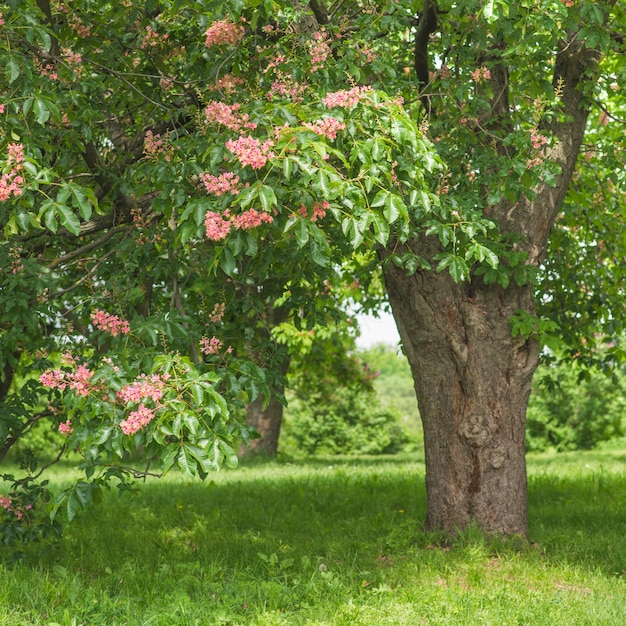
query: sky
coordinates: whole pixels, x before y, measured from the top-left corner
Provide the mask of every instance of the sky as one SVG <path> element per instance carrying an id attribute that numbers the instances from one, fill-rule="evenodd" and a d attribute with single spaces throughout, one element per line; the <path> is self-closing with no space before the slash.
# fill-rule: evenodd
<path id="1" fill-rule="evenodd" d="M 396 346 L 399 341 L 399 336 L 394 319 L 390 313 L 381 313 L 379 318 L 371 316 L 358 316 L 358 323 L 361 330 L 361 335 L 357 340 L 357 347 L 361 349 L 365 349 L 377 344 L 383 343 L 392 346 Z"/>

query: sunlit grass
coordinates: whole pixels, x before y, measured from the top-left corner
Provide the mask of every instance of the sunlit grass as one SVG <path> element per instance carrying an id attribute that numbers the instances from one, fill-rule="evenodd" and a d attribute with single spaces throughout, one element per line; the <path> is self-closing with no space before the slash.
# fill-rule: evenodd
<path id="1" fill-rule="evenodd" d="M 67 527 L 61 545 L 42 555 L 33 553 L 28 564 L 0 568 L 0 625 L 125 625 L 274 625 L 551 624 L 626 624 L 626 450 L 605 450 L 597 452 L 531 456 L 529 463 L 531 542 L 487 540 L 473 528 L 449 545 L 419 530 L 425 507 L 422 463 L 409 456 L 382 458 L 319 459 L 311 462 L 254 464 L 213 476 L 204 483 L 189 483 L 174 474 L 159 482 L 146 483 L 137 498 L 110 496 Z"/>

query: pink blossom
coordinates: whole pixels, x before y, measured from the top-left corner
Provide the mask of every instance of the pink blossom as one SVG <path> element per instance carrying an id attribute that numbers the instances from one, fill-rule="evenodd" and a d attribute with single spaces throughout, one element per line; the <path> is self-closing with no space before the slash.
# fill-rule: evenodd
<path id="1" fill-rule="evenodd" d="M 307 87 L 306 83 L 299 83 L 290 76 L 282 72 L 276 72 L 276 80 L 272 82 L 270 89 L 266 96 L 269 101 L 273 100 L 274 96 L 286 97 L 290 98 L 294 103 L 302 100 L 301 95 L 306 89 Z"/>
<path id="2" fill-rule="evenodd" d="M 314 72 L 320 69 L 322 69 L 328 57 L 331 53 L 331 50 L 327 40 L 328 38 L 325 29 L 322 30 L 315 33 L 313 40 L 309 43 L 310 50 L 311 70 Z"/>
<path id="3" fill-rule="evenodd" d="M 222 90 L 227 94 L 231 94 L 238 86 L 243 84 L 244 82 L 241 78 L 233 76 L 234 75 L 228 74 L 221 78 L 216 81 L 215 85 L 218 90 Z"/>
<path id="4" fill-rule="evenodd" d="M 304 127 L 321 136 L 325 136 L 333 141 L 337 137 L 337 132 L 346 129 L 346 124 L 335 118 L 329 117 L 318 121 L 313 124 L 305 122 Z"/>
<path id="5" fill-rule="evenodd" d="M 245 129 L 243 128 L 254 129 L 257 125 L 249 121 L 249 114 L 239 114 L 238 112 L 241 106 L 239 103 L 228 105 L 222 102 L 215 101 L 211 101 L 205 109 L 205 115 L 209 123 L 218 124 L 225 126 L 231 130 L 238 131 Z"/>
<path id="6" fill-rule="evenodd" d="M 207 337 L 203 337 L 200 342 L 201 346 L 201 351 L 206 355 L 216 354 L 220 351 L 223 346 L 223 342 L 216 337 L 209 339 Z"/>
<path id="7" fill-rule="evenodd" d="M 7 146 L 8 154 L 8 162 L 18 164 L 23 162 L 24 160 L 23 145 L 18 143 L 12 143 Z"/>
<path id="8" fill-rule="evenodd" d="M 273 68 L 276 67 L 285 62 L 285 56 L 282 54 L 277 54 L 269 61 L 267 65 L 263 71 L 264 74 L 268 72 Z"/>
<path id="9" fill-rule="evenodd" d="M 68 377 L 69 381 L 69 387 L 77 392 L 77 394 L 85 397 L 88 396 L 92 388 L 90 380 L 93 376 L 93 372 L 83 365 L 80 365 L 72 375 Z"/>
<path id="10" fill-rule="evenodd" d="M 228 193 L 236 194 L 238 191 L 239 181 L 239 177 L 232 172 L 227 172 L 216 177 L 207 173 L 201 174 L 200 177 L 205 187 L 208 194 L 212 194 L 219 196 Z"/>
<path id="11" fill-rule="evenodd" d="M 210 318 L 211 322 L 218 323 L 222 321 L 224 315 L 225 309 L 225 303 L 216 303 L 211 313 Z"/>
<path id="12" fill-rule="evenodd" d="M 228 215 L 226 213 L 222 214 L 210 211 L 206 213 L 204 222 L 205 224 L 205 233 L 207 238 L 213 241 L 220 241 L 226 238 L 231 229 L 232 226 L 231 222 L 227 219 Z"/>
<path id="13" fill-rule="evenodd" d="M 156 135 L 150 130 L 146 132 L 146 135 L 143 142 L 143 153 L 148 157 L 155 157 L 159 152 L 163 152 L 164 147 L 163 140 L 160 135 Z"/>
<path id="14" fill-rule="evenodd" d="M 166 382 L 169 376 L 155 374 L 148 377 L 143 373 L 139 378 L 121 388 L 117 393 L 117 397 L 125 403 L 130 402 L 136 403 L 140 401 L 148 398 L 157 403 L 163 396 L 163 391 Z"/>
<path id="15" fill-rule="evenodd" d="M 236 229 L 249 230 L 257 227 L 263 223 L 273 223 L 273 218 L 269 213 L 256 211 L 255 209 L 250 209 L 239 215 L 232 218 L 233 224 Z"/>
<path id="16" fill-rule="evenodd" d="M 271 149 L 273 146 L 273 140 L 268 140 L 262 144 L 259 140 L 250 136 L 241 136 L 236 140 L 230 140 L 226 142 L 226 148 L 237 156 L 240 162 L 244 166 L 249 165 L 254 169 L 259 169 L 265 166 L 268 160 L 275 156 Z"/>
<path id="17" fill-rule="evenodd" d="M 126 420 L 120 421 L 120 426 L 124 434 L 128 435 L 132 435 L 136 433 L 153 420 L 155 416 L 154 410 L 149 408 L 142 404 L 141 404 L 136 411 L 131 412 Z"/>
<path id="18" fill-rule="evenodd" d="M 310 219 L 313 223 L 324 218 L 326 214 L 326 211 L 330 208 L 330 204 L 326 201 L 320 202 L 314 202 L 312 209 L 313 209 Z M 303 203 L 298 212 L 301 216 L 306 218 L 309 217 L 307 208 Z"/>
<path id="19" fill-rule="evenodd" d="M 373 49 L 368 46 L 363 46 L 359 48 L 359 52 L 363 55 L 368 63 L 371 63 L 376 60 L 377 56 L 377 55 L 373 50 Z"/>
<path id="20" fill-rule="evenodd" d="M 67 386 L 66 378 L 66 374 L 63 370 L 57 369 L 54 370 L 50 369 L 40 375 L 39 379 L 41 384 L 49 388 L 53 389 L 57 388 L 61 390 L 65 389 Z"/>
<path id="21" fill-rule="evenodd" d="M 540 149 L 548 143 L 548 138 L 534 130 L 531 130 L 531 141 L 534 149 Z"/>
<path id="22" fill-rule="evenodd" d="M 369 94 L 373 92 L 372 88 L 368 86 L 362 87 L 356 86 L 349 90 L 339 90 L 339 91 L 327 94 L 322 100 L 323 104 L 328 108 L 339 107 L 350 108 L 356 105 Z"/>
<path id="23" fill-rule="evenodd" d="M 94 309 L 91 315 L 91 319 L 94 326 L 100 330 L 108 332 L 113 336 L 117 336 L 119 334 L 128 334 L 130 331 L 130 326 L 128 321 L 121 318 L 98 309 Z"/>
<path id="24" fill-rule="evenodd" d="M 7 510 L 11 510 L 12 505 L 12 501 L 11 497 L 8 497 L 0 496 L 0 507 L 1 507 Z"/>
<path id="25" fill-rule="evenodd" d="M 159 45 L 167 40 L 169 36 L 168 34 L 161 35 L 155 31 L 148 25 L 146 28 L 145 34 L 140 45 L 140 49 L 145 49 L 149 47 L 154 47 Z"/>
<path id="26" fill-rule="evenodd" d="M 236 24 L 228 19 L 214 21 L 209 28 L 205 32 L 205 44 L 207 48 L 222 45 L 229 45 L 234 46 L 238 44 L 243 38 L 245 31 L 244 27 Z"/>
<path id="27" fill-rule="evenodd" d="M 477 68 L 471 72 L 472 79 L 478 84 L 491 78 L 490 70 L 483 66 L 484 67 Z"/>
<path id="28" fill-rule="evenodd" d="M 64 422 L 60 423 L 58 429 L 62 434 L 69 435 L 73 432 L 73 428 L 70 420 L 69 419 Z"/>
<path id="29" fill-rule="evenodd" d="M 22 165 L 18 165 L 7 173 L 3 174 L 0 178 L 0 202 L 8 200 L 11 196 L 18 197 L 22 194 L 24 181 L 23 176 L 19 173 L 22 169 Z"/>

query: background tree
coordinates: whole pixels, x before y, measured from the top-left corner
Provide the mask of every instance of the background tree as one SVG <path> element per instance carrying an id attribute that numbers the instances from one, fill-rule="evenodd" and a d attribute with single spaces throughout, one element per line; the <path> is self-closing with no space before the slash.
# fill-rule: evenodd
<path id="1" fill-rule="evenodd" d="M 364 256 L 362 267 L 382 266 L 388 295 L 413 374 L 424 428 L 428 500 L 427 527 L 452 531 L 474 521 L 488 531 L 526 534 L 525 410 L 543 335 L 557 326 L 536 316 L 534 293 L 548 314 L 556 277 L 569 278 L 578 241 L 589 254 L 595 238 L 571 228 L 582 206 L 566 199 L 590 120 L 597 149 L 590 162 L 601 180 L 620 160 L 602 115 L 618 115 L 623 105 L 618 83 L 625 18 L 622 5 L 614 2 L 378 2 L 295 5 L 277 2 L 190 3 L 182 1 L 110 4 L 8 2 L 2 53 L 7 80 L 2 129 L 5 145 L 2 188 L 6 267 L 3 277 L 3 370 L 5 450 L 36 420 L 54 414 L 84 458 L 89 480 L 56 502 L 72 512 L 89 498 L 94 480 L 133 474 L 123 463 L 125 454 L 141 445 L 167 469 L 175 463 L 185 472 L 202 474 L 234 456 L 232 444 L 247 432 L 234 415 L 267 388 L 280 362 L 272 339 L 258 330 L 268 303 L 279 301 L 296 328 L 310 329 L 333 316 L 311 293 L 311 287 L 334 279 L 356 250 Z M 621 326 L 603 298 L 584 298 L 600 323 L 578 326 L 585 335 L 591 326 L 617 343 Z M 562 230 L 572 242 L 563 258 L 547 259 L 549 233 L 560 212 L 572 216 Z M 52 390 L 48 410 L 35 380 L 24 386 L 15 373 L 55 365 L 69 347 L 65 370 L 53 366 L 42 379 Z M 607 236 L 606 254 L 599 255 L 608 272 L 619 257 L 619 243 Z M 561 348 L 581 342 L 575 329 L 566 328 Z M 601 213 L 594 195 L 586 207 L 589 214 Z M 610 218 L 593 220 L 593 229 L 615 224 Z"/>

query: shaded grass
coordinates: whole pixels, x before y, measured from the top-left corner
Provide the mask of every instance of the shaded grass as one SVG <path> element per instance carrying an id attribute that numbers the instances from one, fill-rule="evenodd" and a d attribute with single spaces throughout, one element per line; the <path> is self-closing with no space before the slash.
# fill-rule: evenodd
<path id="1" fill-rule="evenodd" d="M 294 463 L 254 463 L 236 471 L 217 474 L 204 484 L 189 483 L 174 475 L 142 486 L 139 497 L 120 499 L 112 495 L 67 527 L 60 547 L 43 555 L 33 554 L 29 565 L 0 569 L 0 624 L 172 625 L 211 624 L 249 625 L 508 624 L 626 624 L 626 475 L 622 450 L 599 453 L 532 456 L 529 465 L 531 544 L 485 538 L 472 528 L 444 548 L 437 536 L 419 531 L 425 508 L 422 464 L 409 457 L 326 459 Z"/>

